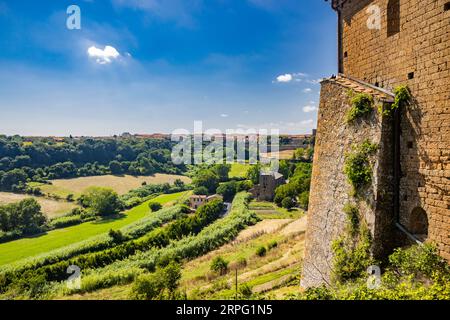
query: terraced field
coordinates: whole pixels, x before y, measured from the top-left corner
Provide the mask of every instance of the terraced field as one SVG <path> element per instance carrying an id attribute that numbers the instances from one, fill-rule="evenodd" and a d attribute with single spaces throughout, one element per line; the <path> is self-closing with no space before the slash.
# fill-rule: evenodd
<path id="1" fill-rule="evenodd" d="M 300 217 L 304 215 L 304 211 L 296 208 L 289 210 L 282 208 L 278 207 L 278 206 L 271 202 L 259 201 L 252 201 L 249 205 L 249 209 L 255 211 L 261 219 L 295 219 Z"/>
<path id="2" fill-rule="evenodd" d="M 89 222 L 74 226 L 56 230 L 40 235 L 0 244 L 0 266 L 6 264 L 37 255 L 78 242 L 82 241 L 94 236 L 107 232 L 111 229 L 115 230 L 139 220 L 149 214 L 148 202 L 158 202 L 166 206 L 171 206 L 175 200 L 188 196 L 189 192 L 180 192 L 180 193 L 161 195 L 134 208 L 117 217 L 106 219 L 99 221 Z"/>

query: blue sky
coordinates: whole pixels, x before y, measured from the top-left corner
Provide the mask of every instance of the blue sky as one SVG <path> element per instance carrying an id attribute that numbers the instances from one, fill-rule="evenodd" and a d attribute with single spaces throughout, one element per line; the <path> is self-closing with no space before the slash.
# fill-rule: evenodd
<path id="1" fill-rule="evenodd" d="M 192 131 L 194 120 L 202 120 L 205 128 L 231 129 L 242 128 L 277 128 L 284 133 L 308 133 L 316 126 L 320 86 L 316 80 L 336 73 L 336 18 L 328 3 L 322 0 L 96 0 L 50 1 L 0 0 L 0 133 L 31 135 L 111 135 L 126 132 L 136 133 L 169 132 L 178 128 L 185 128 Z M 81 30 L 69 30 L 66 26 L 68 5 L 77 4 L 81 10 Z"/>

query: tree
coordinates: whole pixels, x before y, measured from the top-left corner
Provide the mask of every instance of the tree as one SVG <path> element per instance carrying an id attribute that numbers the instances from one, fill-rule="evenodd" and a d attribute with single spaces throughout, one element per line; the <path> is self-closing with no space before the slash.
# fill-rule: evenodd
<path id="1" fill-rule="evenodd" d="M 283 178 L 288 179 L 290 174 L 290 170 L 289 163 L 285 160 L 281 160 L 279 163 L 279 173 L 280 173 L 285 177 Z"/>
<path id="2" fill-rule="evenodd" d="M 216 164 L 212 169 L 215 174 L 219 177 L 220 182 L 224 182 L 229 180 L 229 173 L 231 169 L 231 166 L 227 164 Z"/>
<path id="3" fill-rule="evenodd" d="M 221 184 L 217 189 L 216 193 L 222 195 L 225 201 L 231 201 L 234 197 L 237 192 L 237 183 L 234 181 L 229 181 L 231 182 L 226 182 Z"/>
<path id="4" fill-rule="evenodd" d="M 183 188 L 185 187 L 185 183 L 181 180 L 180 179 L 176 179 L 174 182 L 174 186 L 178 188 Z"/>
<path id="5" fill-rule="evenodd" d="M 108 234 L 112 238 L 115 243 L 120 243 L 124 241 L 125 239 L 125 237 L 120 230 L 114 231 L 116 230 L 111 229 Z"/>
<path id="6" fill-rule="evenodd" d="M 193 193 L 196 195 L 208 195 L 209 193 L 208 189 L 206 187 L 200 186 L 202 187 L 198 187 L 194 188 Z"/>
<path id="7" fill-rule="evenodd" d="M 209 194 L 213 194 L 216 190 L 219 185 L 219 178 L 213 171 L 209 170 L 203 170 L 198 173 L 193 182 L 195 187 L 205 187 L 208 191 Z"/>
<path id="8" fill-rule="evenodd" d="M 291 209 L 295 206 L 295 202 L 294 202 L 293 198 L 289 197 L 287 197 L 283 199 L 281 204 L 283 208 L 290 210 Z"/>
<path id="9" fill-rule="evenodd" d="M 102 216 L 112 215 L 118 213 L 122 206 L 121 202 L 117 193 L 113 190 L 109 188 L 95 187 L 90 187 L 83 193 L 82 197 L 83 205 L 89 208 L 95 215 Z"/>
<path id="10" fill-rule="evenodd" d="M 247 172 L 246 178 L 252 181 L 252 183 L 256 185 L 257 184 L 259 183 L 260 172 L 261 170 L 261 164 L 251 165 Z"/>
<path id="11" fill-rule="evenodd" d="M 120 174 L 124 171 L 122 171 L 122 167 L 119 161 L 115 160 L 114 160 L 109 163 L 109 168 L 112 174 Z"/>
<path id="12" fill-rule="evenodd" d="M 149 207 L 152 212 L 156 212 L 162 209 L 162 205 L 160 203 L 156 202 L 150 202 L 149 205 Z"/>
<path id="13" fill-rule="evenodd" d="M 307 210 L 309 205 L 309 191 L 305 191 L 301 193 L 298 198 L 298 202 L 301 208 L 305 210 Z"/>
<path id="14" fill-rule="evenodd" d="M 228 269 L 228 262 L 220 256 L 216 256 L 212 261 L 210 267 L 211 271 L 219 273 L 221 275 L 223 275 L 227 273 Z"/>
<path id="15" fill-rule="evenodd" d="M 34 198 L 28 198 L 18 202 L 0 206 L 0 229 L 5 232 L 12 231 L 16 231 L 27 234 L 35 233 L 40 231 L 42 226 L 46 223 L 46 217 L 42 214 L 40 205 Z"/>

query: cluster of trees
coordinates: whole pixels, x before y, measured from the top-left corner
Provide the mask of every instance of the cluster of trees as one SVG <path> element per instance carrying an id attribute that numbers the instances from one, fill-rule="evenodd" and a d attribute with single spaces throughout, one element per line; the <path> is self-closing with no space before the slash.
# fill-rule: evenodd
<path id="1" fill-rule="evenodd" d="M 46 224 L 46 218 L 41 211 L 41 207 L 37 201 L 32 198 L 28 198 L 16 203 L 13 203 L 4 205 L 0 205 L 0 229 L 3 233 L 28 234 L 34 233 L 41 230 L 41 228 Z"/>
<path id="2" fill-rule="evenodd" d="M 231 201 L 238 192 L 250 190 L 253 186 L 252 180 L 241 180 L 237 179 L 231 180 L 229 177 L 231 166 L 227 164 L 216 164 L 216 165 L 202 169 L 197 171 L 193 183 L 195 187 L 193 192 L 198 195 L 210 195 L 216 193 L 222 195 L 225 201 Z"/>
<path id="3" fill-rule="evenodd" d="M 147 200 L 151 197 L 155 196 L 159 194 L 168 194 L 180 192 L 188 190 L 192 187 L 186 184 L 179 179 L 175 180 L 173 185 L 169 184 L 170 183 L 144 185 L 139 188 L 131 190 L 125 194 L 120 197 L 122 201 L 125 208 L 130 208 L 135 206 Z"/>
<path id="4" fill-rule="evenodd" d="M 98 216 L 105 216 L 117 214 L 121 210 L 123 209 L 123 204 L 118 195 L 114 190 L 110 188 L 98 187 L 90 187 L 80 196 L 78 200 L 81 205 L 89 210 L 93 215 Z"/>
<path id="5" fill-rule="evenodd" d="M 49 179 L 66 178 L 107 174 L 118 174 L 149 175 L 157 172 L 172 173 L 183 173 L 186 169 L 184 165 L 174 165 L 171 160 L 171 151 L 173 143 L 168 139 L 113 138 L 83 138 L 77 139 L 67 138 L 57 142 L 51 138 L 25 138 L 18 136 L 0 136 L 0 189 L 8 191 L 24 191 L 26 181 L 44 181 Z"/>
<path id="6" fill-rule="evenodd" d="M 311 184 L 312 164 L 305 162 L 299 162 L 301 163 L 285 165 L 287 164 L 280 165 L 280 170 L 281 168 L 285 177 L 289 179 L 289 183 L 280 186 L 276 189 L 275 194 L 274 201 L 278 206 L 290 209 L 296 205 L 298 205 L 306 210 L 308 207 L 310 184 Z"/>

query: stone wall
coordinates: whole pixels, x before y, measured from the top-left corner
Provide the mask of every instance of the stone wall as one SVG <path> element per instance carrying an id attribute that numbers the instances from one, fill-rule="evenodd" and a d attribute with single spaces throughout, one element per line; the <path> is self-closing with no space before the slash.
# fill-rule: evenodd
<path id="1" fill-rule="evenodd" d="M 390 90 L 401 84 L 409 85 L 415 102 L 404 111 L 401 117 L 401 156 L 400 221 L 408 230 L 413 230 L 418 217 L 413 212 L 425 211 L 428 219 L 428 239 L 438 244 L 442 256 L 450 261 L 450 11 L 443 10 L 448 0 L 347 0 L 342 9 L 342 41 L 343 73 Z M 366 23 L 373 12 L 367 11 L 371 5 L 378 5 L 381 13 L 381 30 L 369 29 Z"/>
<path id="2" fill-rule="evenodd" d="M 363 88 L 357 84 L 343 78 L 322 81 L 321 98 L 319 113 L 308 215 L 308 226 L 306 234 L 306 246 L 302 277 L 302 286 L 307 287 L 330 283 L 333 261 L 332 242 L 338 238 L 346 232 L 347 218 L 343 210 L 345 203 L 351 203 L 357 205 L 368 226 L 373 238 L 373 252 L 375 256 L 379 257 L 392 248 L 392 229 L 394 217 L 393 202 L 393 168 L 391 164 L 393 160 L 393 136 L 392 131 L 393 117 L 381 117 L 376 107 L 368 118 L 351 123 L 346 123 L 346 115 L 350 107 L 349 89 L 361 88 L 361 92 L 375 92 L 371 89 Z M 352 147 L 365 141 L 367 139 L 379 145 L 379 150 L 373 161 L 373 178 L 371 186 L 365 191 L 362 200 L 356 200 L 352 195 L 352 189 L 343 171 L 346 154 L 352 151 Z M 375 106 L 383 105 L 387 99 L 376 98 Z"/>

